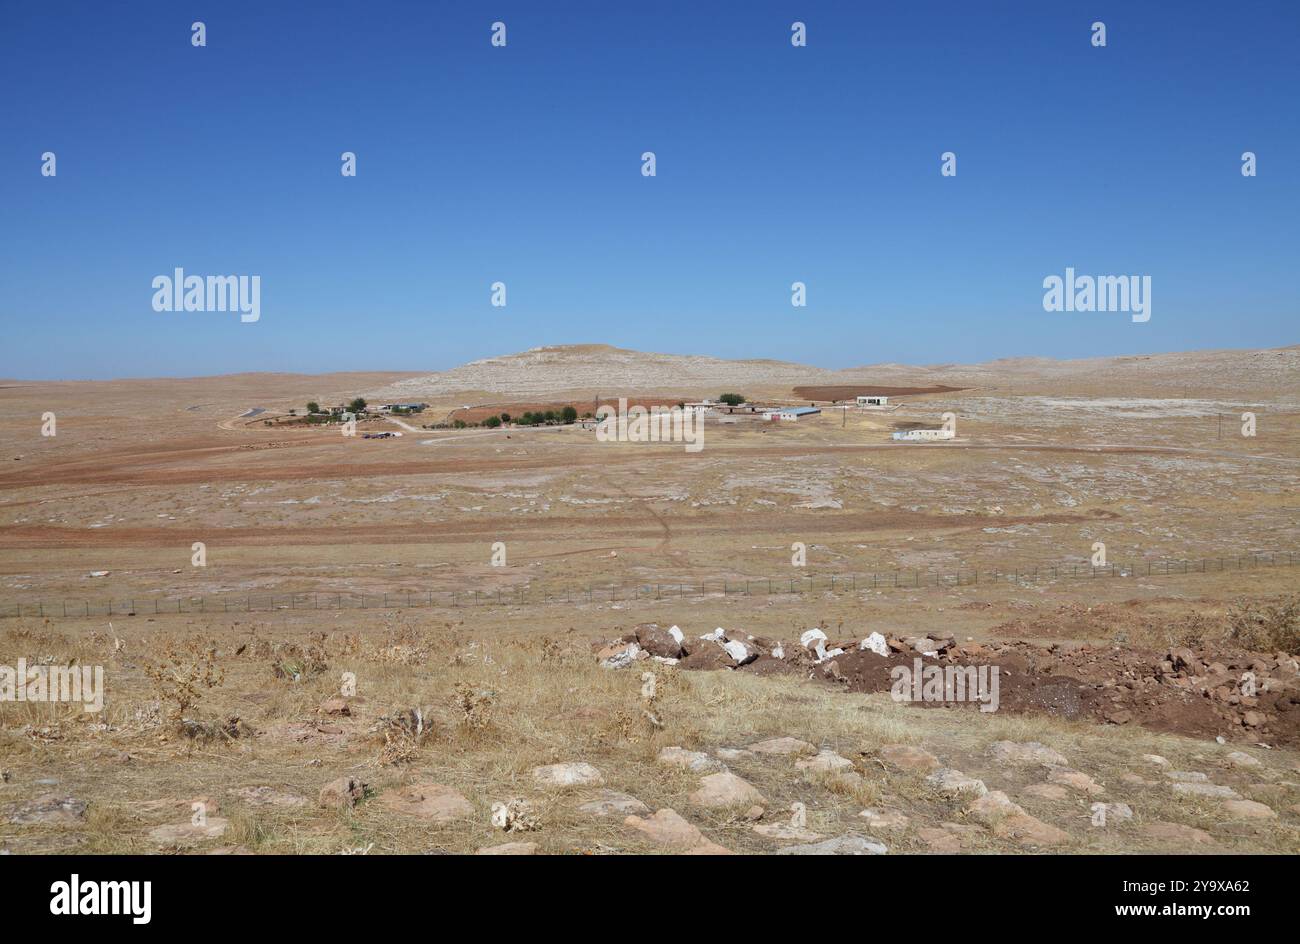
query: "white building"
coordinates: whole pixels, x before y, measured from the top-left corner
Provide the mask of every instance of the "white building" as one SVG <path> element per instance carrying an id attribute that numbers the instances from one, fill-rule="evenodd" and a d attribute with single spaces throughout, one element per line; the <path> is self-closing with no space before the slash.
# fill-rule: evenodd
<path id="1" fill-rule="evenodd" d="M 888 396 L 856 396 L 856 402 L 859 407 L 866 406 L 887 406 Z"/>
<path id="2" fill-rule="evenodd" d="M 949 429 L 941 428 L 937 429 L 915 429 L 892 432 L 892 438 L 897 441 L 935 441 L 950 440 L 955 438 L 954 432 Z"/>

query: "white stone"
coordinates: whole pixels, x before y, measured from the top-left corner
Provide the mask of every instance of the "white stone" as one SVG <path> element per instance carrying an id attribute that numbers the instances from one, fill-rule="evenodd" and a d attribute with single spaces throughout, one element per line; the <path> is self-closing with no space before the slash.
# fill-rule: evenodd
<path id="1" fill-rule="evenodd" d="M 861 640 L 858 647 L 859 651 L 871 651 L 882 656 L 889 656 L 889 649 L 885 637 L 881 634 L 877 632 L 872 632 L 865 638 Z"/>
<path id="2" fill-rule="evenodd" d="M 818 628 L 813 628 L 804 632 L 800 637 L 800 644 L 805 648 L 811 648 L 819 641 L 825 643 L 828 638 L 824 632 Z"/>

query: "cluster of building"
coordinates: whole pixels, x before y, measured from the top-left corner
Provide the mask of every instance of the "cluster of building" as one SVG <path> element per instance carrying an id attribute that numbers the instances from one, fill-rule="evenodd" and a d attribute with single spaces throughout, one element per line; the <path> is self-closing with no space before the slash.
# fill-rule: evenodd
<path id="1" fill-rule="evenodd" d="M 768 421 L 772 420 L 793 421 L 820 413 L 821 409 L 813 406 L 768 406 L 757 403 L 730 404 L 709 400 L 685 403 L 683 408 L 688 412 L 707 414 L 740 415 Z"/>

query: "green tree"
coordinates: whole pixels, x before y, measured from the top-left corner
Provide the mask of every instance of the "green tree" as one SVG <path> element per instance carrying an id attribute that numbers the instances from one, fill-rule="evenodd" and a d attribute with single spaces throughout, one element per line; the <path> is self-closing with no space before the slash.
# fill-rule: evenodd
<path id="1" fill-rule="evenodd" d="M 502 423 L 509 423 L 511 420 L 511 416 L 508 412 L 504 412 L 500 414 L 500 419 Z"/>
<path id="2" fill-rule="evenodd" d="M 577 409 L 571 405 L 566 405 L 562 411 L 562 421 L 566 424 L 572 424 L 576 422 L 577 418 Z"/>
<path id="3" fill-rule="evenodd" d="M 501 419 L 497 416 L 493 415 L 488 417 L 483 421 L 483 425 L 489 428 L 498 428 L 501 424 Z"/>
<path id="4" fill-rule="evenodd" d="M 745 396 L 733 393 L 725 393 L 718 397 L 721 403 L 732 406 L 737 406 L 746 402 Z"/>
<path id="5" fill-rule="evenodd" d="M 358 397 L 349 402 L 348 411 L 354 413 L 360 413 L 365 412 L 367 406 L 366 399 Z"/>
<path id="6" fill-rule="evenodd" d="M 306 405 L 307 412 L 310 414 L 316 414 L 322 412 L 319 404 L 315 401 L 309 401 Z"/>

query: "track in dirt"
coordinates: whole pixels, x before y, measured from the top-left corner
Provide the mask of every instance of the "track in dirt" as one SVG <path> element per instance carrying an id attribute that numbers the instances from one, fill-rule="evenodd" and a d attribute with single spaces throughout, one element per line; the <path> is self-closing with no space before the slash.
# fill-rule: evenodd
<path id="1" fill-rule="evenodd" d="M 637 516 L 554 517 L 521 523 L 516 517 L 502 516 L 437 522 L 269 527 L 209 527 L 194 525 L 179 527 L 117 527 L 101 529 L 77 529 L 35 525 L 0 525 L 0 549 L 42 549 L 92 547 L 161 547 L 188 546 L 194 539 L 220 543 L 224 546 L 399 544 L 482 540 L 482 535 L 498 535 L 523 541 L 532 538 L 554 540 L 566 536 L 587 540 L 594 534 L 657 540 L 655 550 L 663 550 L 671 536 L 708 535 L 724 530 L 729 533 L 762 534 L 787 531 L 809 516 L 763 512 L 670 518 L 652 512 L 649 518 Z M 862 533 L 899 530 L 981 530 L 993 519 L 1001 526 L 1087 523 L 1120 518 L 1113 512 L 1000 517 L 989 519 L 966 515 L 945 516 L 903 511 L 841 514 L 833 518 L 816 518 L 819 530 L 828 533 Z"/>
<path id="2" fill-rule="evenodd" d="M 402 461 L 374 459 L 374 453 L 360 453 L 352 443 L 327 442 L 314 435 L 298 439 L 280 439 L 273 442 L 161 447 L 152 450 L 112 451 L 85 458 L 58 461 L 0 474 L 0 490 L 59 484 L 128 484 L 143 485 L 198 484 L 224 482 L 331 480 L 370 477 L 393 477 L 438 474 L 585 468 L 632 464 L 693 462 L 701 455 L 734 455 L 751 457 L 840 455 L 881 450 L 920 450 L 1015 451 L 1089 455 L 1203 455 L 1245 462 L 1300 463 L 1299 459 L 1176 446 L 1106 444 L 1070 446 L 1034 443 L 951 443 L 911 444 L 887 443 L 748 445 L 730 443 L 711 446 L 706 453 L 686 453 L 678 447 L 631 447 L 576 455 L 571 451 L 593 446 L 588 441 L 560 444 L 554 452 L 539 456 L 519 455 L 484 457 L 464 456 L 429 458 L 404 450 Z M 263 454 L 313 446 L 331 452 L 310 462 L 261 464 Z M 206 464 L 238 456 L 258 456 L 247 465 Z"/>

